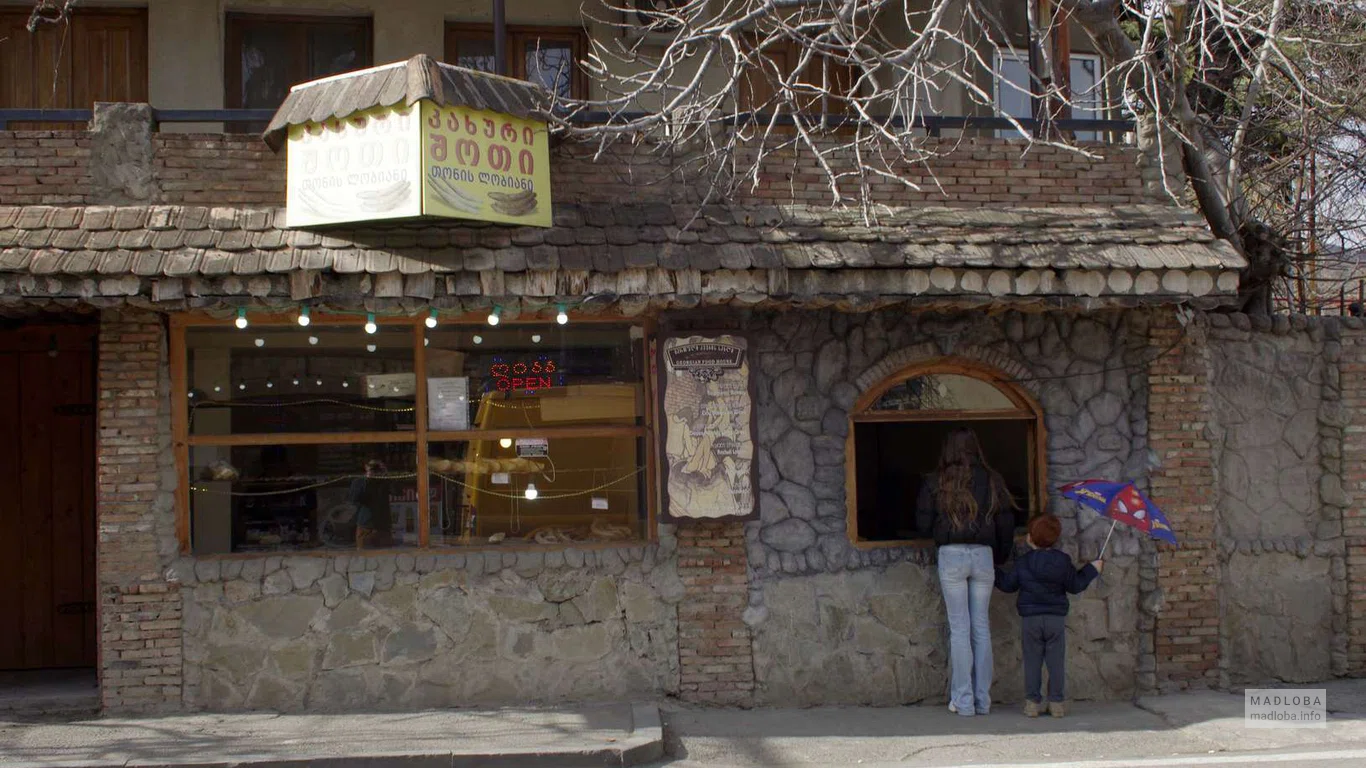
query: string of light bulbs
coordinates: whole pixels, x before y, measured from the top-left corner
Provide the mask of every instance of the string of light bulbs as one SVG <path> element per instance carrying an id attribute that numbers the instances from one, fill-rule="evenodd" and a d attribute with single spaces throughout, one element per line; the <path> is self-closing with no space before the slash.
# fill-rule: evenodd
<path id="1" fill-rule="evenodd" d="M 363 312 L 351 310 L 329 310 L 329 314 L 344 315 L 365 315 L 366 321 L 363 328 L 366 333 L 372 335 L 378 333 L 377 313 L 372 311 Z M 250 327 L 247 307 L 238 307 L 235 312 L 234 324 L 237 329 L 244 330 Z M 311 307 L 304 305 L 299 308 L 296 318 L 297 325 L 308 328 L 312 323 Z M 501 325 L 503 310 L 500 305 L 494 304 L 486 318 L 487 325 L 494 327 Z M 560 326 L 566 325 L 569 321 L 568 306 L 563 304 L 557 304 L 554 320 Z M 439 323 L 439 311 L 435 308 L 429 308 L 423 322 L 428 329 L 435 329 Z M 407 313 L 396 313 L 389 316 L 398 317 L 407 316 Z"/>

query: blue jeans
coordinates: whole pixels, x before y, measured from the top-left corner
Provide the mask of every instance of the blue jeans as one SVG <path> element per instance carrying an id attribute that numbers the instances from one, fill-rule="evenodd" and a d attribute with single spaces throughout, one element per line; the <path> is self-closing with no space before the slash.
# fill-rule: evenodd
<path id="1" fill-rule="evenodd" d="M 989 713 L 993 663 L 988 611 L 995 575 L 992 548 L 981 545 L 948 545 L 938 548 L 938 571 L 950 628 L 950 700 L 960 715 L 984 714 Z"/>

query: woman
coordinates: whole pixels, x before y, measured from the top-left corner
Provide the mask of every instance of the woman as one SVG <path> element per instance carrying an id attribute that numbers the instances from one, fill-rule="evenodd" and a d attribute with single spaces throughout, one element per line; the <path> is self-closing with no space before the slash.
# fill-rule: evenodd
<path id="1" fill-rule="evenodd" d="M 388 472 L 386 466 L 380 460 L 371 460 L 365 466 L 365 477 L 353 479 L 350 491 L 350 501 L 357 507 L 356 524 L 356 540 L 358 549 L 391 546 L 392 526 L 390 508 L 388 482 L 383 476 Z"/>
<path id="2" fill-rule="evenodd" d="M 941 454 L 937 472 L 926 477 L 917 502 L 917 523 L 921 533 L 931 533 L 938 548 L 938 571 L 950 626 L 950 711 L 965 716 L 989 713 L 993 664 L 988 612 L 995 574 L 994 566 L 1004 562 L 1013 545 L 1015 503 L 1002 476 L 985 462 L 976 434 L 970 429 L 957 429 L 947 436 Z"/>

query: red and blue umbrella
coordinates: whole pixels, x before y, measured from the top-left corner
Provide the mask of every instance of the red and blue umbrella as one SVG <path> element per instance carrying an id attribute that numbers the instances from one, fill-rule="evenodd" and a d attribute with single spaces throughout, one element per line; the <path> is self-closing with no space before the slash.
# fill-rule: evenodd
<path id="1" fill-rule="evenodd" d="M 1151 537 L 1177 545 L 1177 539 L 1169 523 L 1159 508 L 1130 482 L 1117 482 L 1097 480 L 1086 480 L 1065 485 L 1060 489 L 1063 496 L 1074 500 L 1113 520 L 1110 535 L 1112 535 L 1116 524 L 1121 523 L 1147 534 Z M 1101 551 L 1103 555 L 1109 540 L 1109 534 Z"/>

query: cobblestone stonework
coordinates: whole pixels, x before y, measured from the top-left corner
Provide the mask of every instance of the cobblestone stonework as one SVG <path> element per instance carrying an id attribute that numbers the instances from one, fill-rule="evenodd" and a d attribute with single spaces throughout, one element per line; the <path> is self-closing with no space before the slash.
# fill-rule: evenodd
<path id="1" fill-rule="evenodd" d="M 174 567 L 185 595 L 185 704 L 192 709 L 260 709 L 284 711 L 374 708 L 390 709 L 583 701 L 653 696 L 678 692 L 679 660 L 676 607 L 685 594 L 673 562 L 674 540 L 666 537 L 655 545 L 556 552 L 498 552 L 325 557 L 295 556 L 178 562 Z"/>
<path id="2" fill-rule="evenodd" d="M 1089 477 L 1145 476 L 1148 462 L 1146 412 L 1146 315 L 1111 313 L 1080 317 L 1059 314 L 937 315 L 886 312 L 852 315 L 830 312 L 755 314 L 748 322 L 758 362 L 758 420 L 761 520 L 747 531 L 751 579 L 749 622 L 754 629 L 758 702 L 776 705 L 831 703 L 894 704 L 943 696 L 947 639 L 944 613 L 931 551 L 921 546 L 862 550 L 851 545 L 846 527 L 845 446 L 851 408 L 861 393 L 910 364 L 945 357 L 972 359 L 998 369 L 1031 393 L 1043 408 L 1048 435 L 1048 508 L 1064 521 L 1064 548 L 1074 557 L 1094 557 L 1109 529 L 1108 523 L 1055 496 L 1059 484 Z M 1122 529 L 1111 542 L 1106 577 L 1074 602 L 1069 633 L 1070 694 L 1078 698 L 1125 698 L 1134 692 L 1139 653 L 1139 563 L 1152 558 L 1150 546 Z M 1022 699 L 1018 623 L 1011 599 L 999 594 L 992 604 L 997 671 L 995 697 L 1006 702 Z"/>

